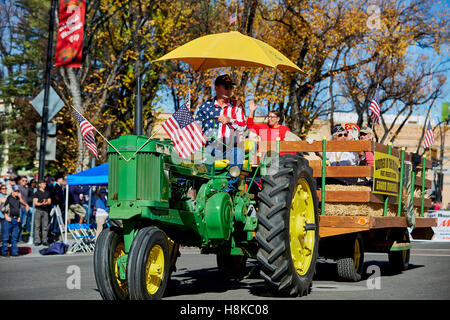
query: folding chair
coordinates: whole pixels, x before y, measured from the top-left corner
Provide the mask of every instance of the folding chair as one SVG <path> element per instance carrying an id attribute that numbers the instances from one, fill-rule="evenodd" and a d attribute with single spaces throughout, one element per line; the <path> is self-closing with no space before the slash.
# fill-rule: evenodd
<path id="1" fill-rule="evenodd" d="M 88 247 L 89 247 L 90 251 L 93 251 L 95 248 L 95 229 L 93 229 L 91 224 L 85 223 L 84 223 L 80 225 L 81 229 L 80 229 L 83 234 L 85 237 L 85 242 Z"/>
<path id="2" fill-rule="evenodd" d="M 90 240 L 86 230 L 79 224 L 74 223 L 76 224 L 68 224 L 67 228 L 75 241 L 75 243 L 69 248 L 69 252 L 76 252 L 80 251 L 85 252 L 90 252 L 93 250 L 93 246 L 90 244 L 91 240 Z"/>

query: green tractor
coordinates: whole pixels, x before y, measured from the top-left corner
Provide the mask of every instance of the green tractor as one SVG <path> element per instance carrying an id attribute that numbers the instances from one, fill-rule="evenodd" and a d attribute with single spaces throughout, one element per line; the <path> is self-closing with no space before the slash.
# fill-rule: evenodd
<path id="1" fill-rule="evenodd" d="M 307 160 L 300 155 L 281 155 L 277 152 L 270 151 L 263 156 L 257 166 L 248 163 L 256 149 L 246 150 L 246 159 L 242 168 L 227 165 L 224 161 L 217 161 L 212 165 L 184 161 L 174 153 L 171 141 L 161 141 L 140 135 L 125 135 L 111 142 L 114 147 L 109 149 L 109 195 L 110 219 L 120 222 L 119 226 L 103 230 L 97 240 L 94 255 L 95 278 L 102 298 L 108 300 L 141 299 L 162 299 L 181 246 L 192 246 L 200 248 L 202 254 L 216 254 L 219 271 L 231 278 L 239 281 L 244 276 L 247 258 L 257 259 L 262 267 L 260 273 L 270 291 L 276 296 L 304 296 L 310 291 L 318 253 L 319 231 L 319 218 L 316 185 Z M 238 189 L 230 193 L 223 190 L 231 177 L 239 177 Z M 261 182 L 261 188 L 249 188 L 256 179 Z"/>

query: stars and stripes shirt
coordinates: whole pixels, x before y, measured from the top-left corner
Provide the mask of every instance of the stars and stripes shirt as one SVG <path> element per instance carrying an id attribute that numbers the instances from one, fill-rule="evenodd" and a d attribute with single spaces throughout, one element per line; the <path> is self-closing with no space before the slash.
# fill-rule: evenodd
<path id="1" fill-rule="evenodd" d="M 246 119 L 242 105 L 236 100 L 232 100 L 232 107 L 229 103 L 222 108 L 215 99 L 214 101 L 208 101 L 202 104 L 198 109 L 196 113 L 196 120 L 201 127 L 203 132 L 208 139 L 214 135 L 217 139 L 227 138 L 231 136 L 232 132 L 236 131 L 241 132 L 245 131 L 246 127 Z M 224 115 L 230 118 L 231 122 L 224 125 L 218 121 L 217 116 Z"/>

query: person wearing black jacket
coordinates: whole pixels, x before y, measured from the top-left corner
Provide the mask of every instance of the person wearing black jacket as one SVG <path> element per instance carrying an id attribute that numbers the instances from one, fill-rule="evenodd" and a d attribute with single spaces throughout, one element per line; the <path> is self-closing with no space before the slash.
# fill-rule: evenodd
<path id="1" fill-rule="evenodd" d="M 18 185 L 13 185 L 11 194 L 8 197 L 2 209 L 5 217 L 5 220 L 3 224 L 2 237 L 2 241 L 1 256 L 7 256 L 8 245 L 10 234 L 11 236 L 11 256 L 18 256 L 18 239 L 21 227 L 20 222 L 21 207 L 20 198 L 20 191 Z"/>

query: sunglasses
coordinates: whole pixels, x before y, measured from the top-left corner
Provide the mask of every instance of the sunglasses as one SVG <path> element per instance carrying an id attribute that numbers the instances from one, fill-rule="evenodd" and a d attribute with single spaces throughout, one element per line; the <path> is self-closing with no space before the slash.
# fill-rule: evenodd
<path id="1" fill-rule="evenodd" d="M 347 137 L 348 135 L 348 133 L 341 133 L 336 135 L 338 137 Z"/>
<path id="2" fill-rule="evenodd" d="M 233 86 L 229 84 L 223 84 L 222 87 L 223 85 L 224 89 L 229 90 L 229 89 L 233 89 Z"/>
<path id="3" fill-rule="evenodd" d="M 267 118 L 272 119 L 279 118 L 276 116 L 267 116 Z"/>

